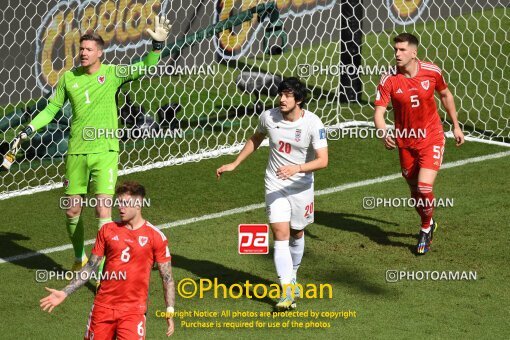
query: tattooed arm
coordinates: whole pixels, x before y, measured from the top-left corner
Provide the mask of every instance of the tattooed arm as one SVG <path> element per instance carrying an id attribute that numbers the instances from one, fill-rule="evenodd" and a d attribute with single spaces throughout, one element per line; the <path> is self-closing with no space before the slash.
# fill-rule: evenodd
<path id="1" fill-rule="evenodd" d="M 81 269 L 80 274 L 86 271 L 87 275 L 77 275 L 63 290 L 66 294 L 68 296 L 88 282 L 88 278 L 90 278 L 92 273 L 97 271 L 100 264 L 103 258 L 103 257 L 92 254 L 91 257 L 85 266 Z"/>
<path id="2" fill-rule="evenodd" d="M 175 301 L 175 286 L 172 275 L 171 261 L 163 263 L 158 263 L 158 268 L 163 282 L 164 294 L 165 302 L 167 307 L 174 307 Z M 173 317 L 167 317 L 167 321 L 168 327 L 166 335 L 169 336 L 173 334 L 174 330 L 174 324 Z"/>
<path id="3" fill-rule="evenodd" d="M 40 300 L 40 307 L 45 311 L 51 312 L 54 308 L 64 301 L 67 296 L 71 294 L 86 283 L 91 275 L 91 273 L 97 271 L 98 268 L 104 256 L 99 256 L 92 254 L 87 264 L 83 267 L 79 273 L 62 291 L 57 290 L 46 287 L 44 288 L 51 294 L 46 297 Z M 87 275 L 82 275 L 83 271 L 87 273 Z"/>

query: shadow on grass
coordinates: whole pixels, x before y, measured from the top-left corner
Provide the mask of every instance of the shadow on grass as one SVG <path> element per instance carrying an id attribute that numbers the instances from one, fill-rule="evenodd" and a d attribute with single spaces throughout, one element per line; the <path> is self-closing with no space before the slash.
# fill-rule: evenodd
<path id="1" fill-rule="evenodd" d="M 375 243 L 386 246 L 406 248 L 414 251 L 414 247 L 408 243 L 392 240 L 390 237 L 402 238 L 407 239 L 416 237 L 414 234 L 389 231 L 384 230 L 378 225 L 382 224 L 398 226 L 398 224 L 366 216 L 355 214 L 335 212 L 315 211 L 315 223 L 328 227 L 344 231 L 357 233 L 366 237 Z M 383 275 L 377 282 L 367 278 L 362 265 L 358 268 L 353 268 L 340 266 L 330 272 L 322 274 L 327 281 L 335 281 L 364 293 L 372 295 L 391 295 L 395 293 L 388 289 Z M 311 237 L 317 239 L 316 235 Z M 309 236 L 308 231 L 305 235 Z"/>
<path id="2" fill-rule="evenodd" d="M 34 282 L 41 285 L 41 294 L 44 295 L 44 287 L 48 285 L 58 289 L 61 289 L 69 282 L 60 280 L 61 281 L 52 280 L 44 282 L 44 275 L 40 273 L 37 275 L 37 271 L 42 270 L 58 272 L 63 272 L 69 269 L 56 262 L 51 258 L 41 253 L 37 253 L 33 250 L 18 244 L 17 241 L 23 241 L 30 240 L 30 238 L 22 234 L 10 232 L 2 232 L 0 235 L 0 258 L 5 260 L 13 264 L 30 270 L 34 270 L 33 276 Z M 95 286 L 90 281 L 85 285 L 91 292 L 95 293 Z M 33 254 L 35 255 L 25 258 L 16 259 L 16 255 L 21 255 L 23 254 Z M 36 276 L 38 275 L 40 283 L 36 280 Z M 71 261 L 75 257 L 68 259 Z"/>
<path id="3" fill-rule="evenodd" d="M 361 215 L 355 214 L 320 211 L 315 211 L 315 223 L 328 227 L 349 232 L 354 232 L 363 235 L 368 238 L 373 242 L 381 245 L 397 247 L 410 248 L 409 243 L 391 240 L 390 237 L 405 238 L 416 238 L 414 234 L 388 231 L 384 230 L 376 224 L 388 224 L 397 226 L 398 224 Z M 413 245 L 410 249 L 414 250 Z"/>
<path id="4" fill-rule="evenodd" d="M 172 254 L 172 266 L 174 267 L 183 269 L 192 273 L 202 279 L 210 279 L 212 282 L 216 277 L 219 284 L 223 284 L 226 286 L 227 294 L 230 286 L 237 283 L 243 286 L 247 280 L 252 286 L 250 290 L 250 295 L 253 296 L 253 285 L 261 284 L 269 288 L 270 284 L 275 284 L 276 282 L 265 279 L 249 272 L 230 268 L 224 265 L 207 260 L 192 259 L 176 254 Z M 276 302 L 267 296 L 260 299 L 253 297 L 253 300 L 265 303 L 273 306 Z M 234 296 L 241 293 L 239 289 L 232 289 Z M 218 296 L 223 296 L 223 289 L 218 287 Z M 258 295 L 263 294 L 262 290 L 257 290 Z"/>

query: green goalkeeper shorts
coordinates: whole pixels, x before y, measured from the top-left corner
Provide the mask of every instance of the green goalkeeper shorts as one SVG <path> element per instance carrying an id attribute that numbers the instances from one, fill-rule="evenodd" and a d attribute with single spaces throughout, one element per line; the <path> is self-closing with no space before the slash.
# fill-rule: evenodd
<path id="1" fill-rule="evenodd" d="M 102 153 L 90 154 L 75 154 L 67 155 L 66 164 L 66 173 L 64 181 L 65 192 L 67 195 L 98 194 L 107 194 L 114 195 L 118 171 L 118 160 L 119 156 L 118 152 L 111 151 Z"/>

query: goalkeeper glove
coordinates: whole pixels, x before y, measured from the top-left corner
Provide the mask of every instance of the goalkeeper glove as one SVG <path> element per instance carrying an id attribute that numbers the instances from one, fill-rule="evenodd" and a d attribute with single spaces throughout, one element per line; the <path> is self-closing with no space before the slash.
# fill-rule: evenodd
<path id="1" fill-rule="evenodd" d="M 170 32 L 171 26 L 169 20 L 162 16 L 161 17 L 155 16 L 155 26 L 154 31 L 150 29 L 146 30 L 153 40 L 153 50 L 161 50 L 165 47 L 165 42 Z"/>
<path id="2" fill-rule="evenodd" d="M 2 161 L 0 165 L 0 170 L 9 170 L 13 163 L 15 162 L 16 156 L 21 144 L 21 141 L 28 138 L 35 130 L 32 125 L 29 125 L 23 129 L 14 139 L 11 143 L 9 151 L 5 154 Z"/>
<path id="3" fill-rule="evenodd" d="M 32 125 L 28 125 L 20 132 L 16 138 L 16 139 L 23 140 L 27 139 L 35 130 L 33 126 Z"/>
<path id="4" fill-rule="evenodd" d="M 19 136 L 18 135 L 11 143 L 9 151 L 5 154 L 1 163 L 0 168 L 0 169 L 4 171 L 8 171 L 16 159 L 16 155 L 20 147 L 21 140 Z"/>

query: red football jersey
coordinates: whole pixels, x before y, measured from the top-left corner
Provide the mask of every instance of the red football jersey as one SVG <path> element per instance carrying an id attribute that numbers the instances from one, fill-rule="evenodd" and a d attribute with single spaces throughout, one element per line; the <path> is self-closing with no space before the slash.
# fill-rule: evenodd
<path id="1" fill-rule="evenodd" d="M 98 233 L 92 254 L 106 257 L 103 275 L 108 275 L 108 279 L 103 279 L 93 304 L 113 309 L 141 314 L 145 313 L 151 269 L 154 262 L 161 263 L 168 262 L 171 258 L 166 237 L 159 229 L 147 222 L 140 228 L 136 230 L 131 230 L 125 227 L 123 223 L 117 222 L 112 222 L 103 225 Z"/>
<path id="2" fill-rule="evenodd" d="M 443 132 L 442 125 L 438 112 L 434 96 L 435 91 L 442 91 L 448 87 L 442 75 L 440 68 L 433 63 L 425 62 L 418 60 L 418 71 L 415 77 L 409 78 L 400 73 L 394 74 L 388 74 L 383 76 L 378 86 L 376 98 L 374 105 L 386 107 L 391 99 L 394 111 L 395 121 L 395 127 L 402 135 L 396 135 L 397 145 L 400 147 L 412 146 L 423 139 L 423 133 L 426 138 L 433 138 Z"/>

